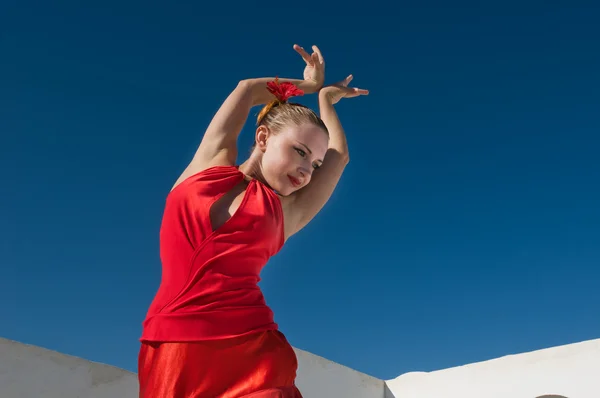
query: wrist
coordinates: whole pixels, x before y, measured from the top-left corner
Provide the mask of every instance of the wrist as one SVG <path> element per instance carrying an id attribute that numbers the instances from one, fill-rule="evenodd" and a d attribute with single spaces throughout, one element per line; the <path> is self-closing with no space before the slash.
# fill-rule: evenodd
<path id="1" fill-rule="evenodd" d="M 333 106 L 333 99 L 331 95 L 327 90 L 321 89 L 318 91 L 319 103 L 323 105 L 323 104 L 331 106 Z"/>
<path id="2" fill-rule="evenodd" d="M 318 93 L 322 87 L 324 85 L 323 84 L 316 81 L 310 80 L 303 80 L 303 81 L 298 84 L 297 83 L 298 88 L 302 90 L 305 94 L 311 94 Z"/>

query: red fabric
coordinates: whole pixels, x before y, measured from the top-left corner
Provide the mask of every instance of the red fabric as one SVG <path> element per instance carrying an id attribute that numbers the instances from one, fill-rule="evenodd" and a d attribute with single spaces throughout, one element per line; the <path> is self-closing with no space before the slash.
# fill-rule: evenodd
<path id="1" fill-rule="evenodd" d="M 160 233 L 160 251 L 162 266 L 162 278 L 160 286 L 144 320 L 141 341 L 182 342 L 229 338 L 255 332 L 277 329 L 271 309 L 267 306 L 263 295 L 258 286 L 260 272 L 270 257 L 277 253 L 283 245 L 283 217 L 280 200 L 273 191 L 255 179 L 249 182 L 239 208 L 225 224 L 213 232 L 209 214 L 212 204 L 244 179 L 244 174 L 235 167 L 216 166 L 203 171 L 186 179 L 173 189 L 167 198 Z"/>
<path id="2" fill-rule="evenodd" d="M 297 367 L 297 361 L 295 353 L 283 335 L 277 331 L 266 331 L 232 339 L 187 343 L 142 343 L 139 358 L 139 370 L 140 398 L 226 398 L 302 398 L 301 394 L 294 384 Z"/>

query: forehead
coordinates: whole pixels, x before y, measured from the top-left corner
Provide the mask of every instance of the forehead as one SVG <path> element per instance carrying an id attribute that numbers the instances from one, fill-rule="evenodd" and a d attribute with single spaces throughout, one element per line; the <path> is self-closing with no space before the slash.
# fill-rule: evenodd
<path id="1" fill-rule="evenodd" d="M 327 134 L 319 127 L 313 124 L 306 123 L 299 126 L 291 126 L 283 131 L 285 137 L 290 140 L 298 141 L 306 145 L 314 152 L 324 153 L 327 150 L 329 138 Z"/>

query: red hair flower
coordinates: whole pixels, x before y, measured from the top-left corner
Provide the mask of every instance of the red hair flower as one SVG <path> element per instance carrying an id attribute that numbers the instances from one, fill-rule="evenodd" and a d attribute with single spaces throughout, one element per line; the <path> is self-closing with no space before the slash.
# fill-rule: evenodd
<path id="1" fill-rule="evenodd" d="M 291 97 L 296 96 L 301 96 L 305 93 L 295 85 L 289 82 L 279 83 L 277 76 L 274 81 L 267 83 L 267 88 L 271 93 L 275 95 L 279 102 L 284 103 Z"/>

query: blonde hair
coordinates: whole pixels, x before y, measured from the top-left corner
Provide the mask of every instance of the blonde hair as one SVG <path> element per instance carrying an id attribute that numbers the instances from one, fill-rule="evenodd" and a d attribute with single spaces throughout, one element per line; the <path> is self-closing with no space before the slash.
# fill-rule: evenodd
<path id="1" fill-rule="evenodd" d="M 321 128 L 327 134 L 329 134 L 327 128 L 322 120 L 314 111 L 307 107 L 298 103 L 280 102 L 277 98 L 263 107 L 257 117 L 257 127 L 263 125 L 274 133 L 279 133 L 285 126 L 292 125 L 299 126 L 305 123 L 311 123 Z"/>

